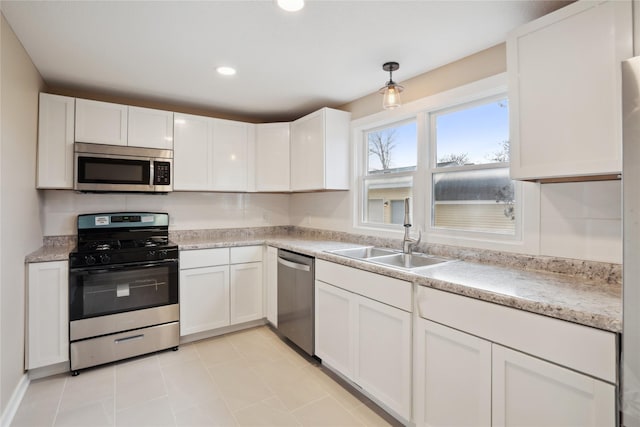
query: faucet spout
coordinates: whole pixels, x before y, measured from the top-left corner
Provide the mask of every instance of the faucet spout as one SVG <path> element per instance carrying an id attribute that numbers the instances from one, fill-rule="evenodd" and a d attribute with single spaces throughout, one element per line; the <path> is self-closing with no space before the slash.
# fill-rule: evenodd
<path id="1" fill-rule="evenodd" d="M 412 239 L 410 236 L 410 229 L 412 225 L 411 222 L 410 215 L 409 198 L 404 198 L 404 206 L 405 210 L 404 215 L 404 223 L 405 231 L 403 241 L 403 245 L 402 249 L 404 254 L 408 254 L 412 253 L 412 247 L 420 243 L 421 239 L 421 233 L 419 229 L 419 239 Z"/>
<path id="2" fill-rule="evenodd" d="M 404 224 L 405 230 L 410 227 L 412 226 L 410 216 L 410 211 L 409 198 L 405 198 L 404 201 Z"/>

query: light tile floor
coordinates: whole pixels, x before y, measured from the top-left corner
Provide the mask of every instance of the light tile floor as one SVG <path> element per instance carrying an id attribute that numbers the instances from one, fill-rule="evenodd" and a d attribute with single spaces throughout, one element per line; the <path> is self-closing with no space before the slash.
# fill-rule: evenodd
<path id="1" fill-rule="evenodd" d="M 399 424 L 364 397 L 350 391 L 339 383 L 312 359 L 300 355 L 286 344 L 269 328 L 264 326 L 180 346 L 178 351 L 167 351 L 83 371 L 76 377 L 64 374 L 31 382 L 12 424 L 16 427 L 57 426 L 282 426 L 385 426 Z"/>

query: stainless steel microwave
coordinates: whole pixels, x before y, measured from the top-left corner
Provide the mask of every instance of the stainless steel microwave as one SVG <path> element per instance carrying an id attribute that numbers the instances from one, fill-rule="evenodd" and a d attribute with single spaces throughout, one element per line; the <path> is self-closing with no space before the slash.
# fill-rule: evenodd
<path id="1" fill-rule="evenodd" d="M 74 175 L 74 190 L 92 192 L 155 192 L 164 193 L 172 191 L 172 172 L 173 150 L 85 143 L 74 143 L 75 154 Z"/>

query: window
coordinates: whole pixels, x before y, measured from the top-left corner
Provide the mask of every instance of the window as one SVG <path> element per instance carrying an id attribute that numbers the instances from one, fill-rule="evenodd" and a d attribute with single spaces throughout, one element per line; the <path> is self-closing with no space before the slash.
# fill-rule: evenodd
<path id="1" fill-rule="evenodd" d="M 366 166 L 363 181 L 363 203 L 362 222 L 373 224 L 402 224 L 404 212 L 402 207 L 402 215 L 398 206 L 402 206 L 406 197 L 412 197 L 413 191 L 414 174 L 417 168 L 417 130 L 416 121 L 412 120 L 364 132 Z"/>
<path id="2" fill-rule="evenodd" d="M 433 155 L 429 174 L 432 188 L 431 213 L 431 227 L 435 228 L 510 235 L 516 235 L 515 214 L 515 187 L 509 176 L 509 139 L 508 102 L 505 96 L 488 99 L 431 113 L 431 144 Z"/>
<path id="3" fill-rule="evenodd" d="M 404 218 L 404 198 L 410 197 L 412 232 L 422 229 L 425 242 L 458 245 L 508 251 L 515 247 L 534 251 L 538 244 L 535 230 L 539 222 L 536 209 L 522 210 L 525 196 L 530 207 L 538 203 L 539 189 L 534 185 L 512 181 L 509 176 L 510 155 L 509 132 L 509 105 L 506 74 L 500 74 L 411 102 L 400 109 L 384 111 L 352 121 L 354 133 L 359 142 L 356 147 L 358 191 L 353 191 L 354 226 L 383 236 L 400 235 Z"/>

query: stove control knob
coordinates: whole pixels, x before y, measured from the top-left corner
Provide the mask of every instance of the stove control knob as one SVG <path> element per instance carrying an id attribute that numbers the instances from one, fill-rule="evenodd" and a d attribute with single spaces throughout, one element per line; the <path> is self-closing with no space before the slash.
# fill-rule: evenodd
<path id="1" fill-rule="evenodd" d="M 164 259 L 166 258 L 168 254 L 167 250 L 160 250 L 158 253 L 158 255 L 160 259 Z"/>
<path id="2" fill-rule="evenodd" d="M 152 260 L 155 259 L 156 255 L 156 252 L 152 250 L 153 251 L 148 251 L 146 257 L 148 260 Z"/>
<path id="3" fill-rule="evenodd" d="M 100 261 L 102 264 L 106 264 L 109 263 L 110 259 L 110 256 L 107 254 L 101 254 L 100 257 Z"/>
<path id="4" fill-rule="evenodd" d="M 88 265 L 93 265 L 97 262 L 96 261 L 95 257 L 91 255 L 88 255 L 84 257 L 85 263 Z"/>

